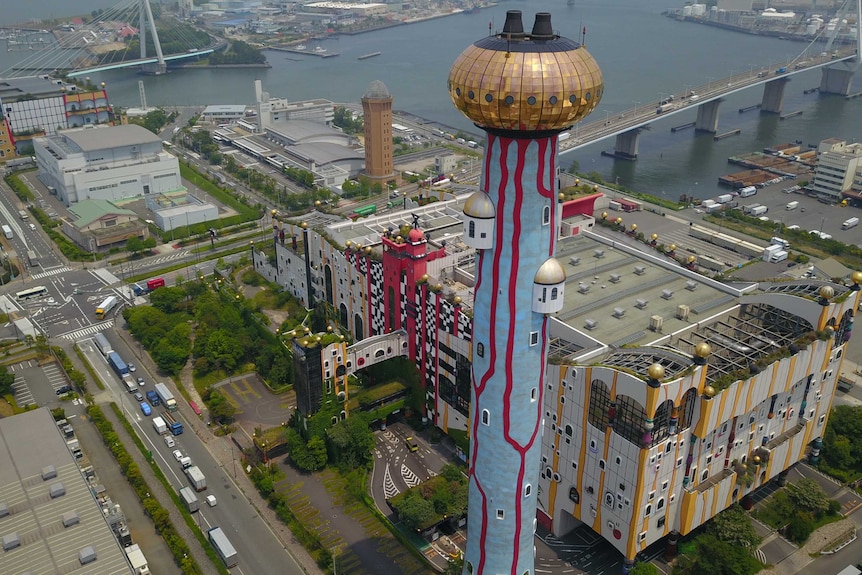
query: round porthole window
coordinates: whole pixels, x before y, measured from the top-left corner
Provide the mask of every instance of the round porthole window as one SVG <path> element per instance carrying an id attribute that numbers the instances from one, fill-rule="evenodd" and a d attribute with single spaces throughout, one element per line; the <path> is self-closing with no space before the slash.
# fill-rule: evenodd
<path id="1" fill-rule="evenodd" d="M 493 97 L 489 92 L 485 97 L 486 102 L 490 103 L 493 101 Z"/>
<path id="2" fill-rule="evenodd" d="M 530 96 L 529 98 L 528 96 L 527 103 L 530 105 L 535 105 L 536 103 L 536 99 L 534 96 Z"/>
<path id="3" fill-rule="evenodd" d="M 513 105 L 515 100 L 514 101 L 514 97 L 511 95 L 507 95 L 504 101 L 508 105 Z"/>

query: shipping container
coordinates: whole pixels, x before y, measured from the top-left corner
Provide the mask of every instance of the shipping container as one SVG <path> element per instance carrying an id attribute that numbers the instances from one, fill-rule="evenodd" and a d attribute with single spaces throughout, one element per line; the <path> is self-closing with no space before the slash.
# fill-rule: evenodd
<path id="1" fill-rule="evenodd" d="M 233 567 L 237 565 L 238 560 L 238 556 L 236 551 L 229 540 L 220 527 L 216 527 L 208 530 L 208 536 L 210 541 L 217 553 L 221 558 L 227 567 Z"/>
<path id="2" fill-rule="evenodd" d="M 109 364 L 118 376 L 122 376 L 129 373 L 128 367 L 122 359 L 117 352 L 112 351 L 108 353 L 107 358 Z"/>
<path id="3" fill-rule="evenodd" d="M 150 292 L 160 287 L 166 286 L 165 281 L 162 277 L 158 277 L 153 279 L 147 280 L 146 284 L 148 289 Z"/>
<path id="4" fill-rule="evenodd" d="M 199 501 L 196 495 L 194 490 L 189 487 L 182 487 L 179 491 L 180 497 L 190 513 L 193 513 L 199 510 Z"/>
<path id="5" fill-rule="evenodd" d="M 111 345 L 106 338 L 102 333 L 97 333 L 94 337 L 94 342 L 96 346 L 102 354 L 103 356 L 107 356 L 111 352 L 113 351 Z"/>
<path id="6" fill-rule="evenodd" d="M 165 384 L 160 382 L 155 384 L 155 391 L 165 408 L 166 408 L 170 411 L 175 411 L 177 408 L 177 403 L 172 393 L 168 389 Z"/>

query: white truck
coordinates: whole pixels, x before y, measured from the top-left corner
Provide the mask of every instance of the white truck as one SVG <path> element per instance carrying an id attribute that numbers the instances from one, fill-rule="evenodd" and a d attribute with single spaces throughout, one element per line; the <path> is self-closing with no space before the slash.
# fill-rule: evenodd
<path id="1" fill-rule="evenodd" d="M 159 435 L 165 435 L 168 431 L 167 424 L 162 417 L 155 417 L 152 421 L 154 429 L 156 430 Z"/>
<path id="2" fill-rule="evenodd" d="M 768 207 L 767 206 L 759 205 L 751 210 L 750 216 L 753 217 L 758 217 L 762 216 L 768 211 Z"/>
<path id="3" fill-rule="evenodd" d="M 198 511 L 200 507 L 199 501 L 194 491 L 189 487 L 182 487 L 179 491 L 179 495 L 187 509 L 191 513 Z"/>
<path id="4" fill-rule="evenodd" d="M 191 485 L 197 492 L 201 492 L 207 489 L 206 479 L 204 475 L 197 466 L 192 466 L 185 469 L 185 473 Z"/>
<path id="5" fill-rule="evenodd" d="M 749 197 L 757 194 L 757 188 L 754 186 L 747 186 L 739 190 L 739 197 Z"/>
<path id="6" fill-rule="evenodd" d="M 125 552 L 135 575 L 148 575 L 151 573 L 149 569 L 147 560 L 137 543 L 125 548 Z"/>
<path id="7" fill-rule="evenodd" d="M 778 263 L 784 261 L 788 259 L 788 252 L 784 250 L 779 250 L 771 255 L 770 262 L 773 263 Z"/>
<path id="8" fill-rule="evenodd" d="M 717 196 L 715 201 L 720 204 L 723 204 L 728 203 L 732 201 L 733 197 L 731 194 L 723 194 L 718 196 Z"/>
<path id="9" fill-rule="evenodd" d="M 861 220 L 857 217 L 853 217 L 844 221 L 841 226 L 841 230 L 846 230 L 854 227 L 858 225 Z"/>
<path id="10" fill-rule="evenodd" d="M 774 244 L 772 244 L 763 249 L 762 260 L 767 262 L 771 262 L 774 255 L 782 250 L 782 246 Z"/>

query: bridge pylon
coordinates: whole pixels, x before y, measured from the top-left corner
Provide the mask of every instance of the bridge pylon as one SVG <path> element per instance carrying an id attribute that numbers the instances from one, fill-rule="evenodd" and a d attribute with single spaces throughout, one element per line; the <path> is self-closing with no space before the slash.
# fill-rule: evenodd
<path id="1" fill-rule="evenodd" d="M 141 59 L 147 59 L 146 42 L 147 28 L 152 35 L 153 41 L 155 47 L 157 62 L 146 64 L 142 64 L 141 69 L 142 73 L 149 75 L 160 75 L 166 73 L 166 65 L 159 39 L 149 0 L 140 0 L 139 9 Z"/>
<path id="2" fill-rule="evenodd" d="M 851 94 L 852 79 L 855 72 L 859 67 L 862 57 L 862 28 L 859 24 L 862 20 L 862 0 L 856 0 L 856 56 L 853 60 L 837 63 L 835 65 L 823 67 L 821 70 L 822 75 L 819 89 L 819 93 L 824 94 L 837 94 L 847 96 Z"/>

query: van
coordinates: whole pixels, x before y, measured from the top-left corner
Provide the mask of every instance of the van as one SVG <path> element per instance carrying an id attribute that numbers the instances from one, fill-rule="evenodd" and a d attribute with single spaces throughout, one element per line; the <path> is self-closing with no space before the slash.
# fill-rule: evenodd
<path id="1" fill-rule="evenodd" d="M 799 201 L 792 201 L 786 204 L 786 210 L 793 210 L 797 209 L 799 205 Z"/>
<path id="2" fill-rule="evenodd" d="M 187 469 L 187 468 L 192 466 L 192 461 L 190 457 L 186 456 L 185 456 L 179 459 L 180 466 L 181 464 L 182 469 Z"/>
<path id="3" fill-rule="evenodd" d="M 841 226 L 841 230 L 846 230 L 854 227 L 858 225 L 860 220 L 858 217 L 853 217 L 844 221 Z"/>
<path id="4" fill-rule="evenodd" d="M 754 186 L 748 186 L 739 190 L 739 197 L 749 197 L 755 195 L 757 192 L 757 188 Z"/>
<path id="5" fill-rule="evenodd" d="M 770 245 L 776 245 L 781 246 L 782 249 L 786 250 L 790 250 L 790 245 L 789 241 L 779 237 L 772 237 L 770 241 Z"/>

